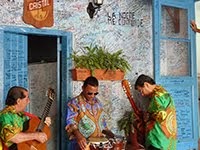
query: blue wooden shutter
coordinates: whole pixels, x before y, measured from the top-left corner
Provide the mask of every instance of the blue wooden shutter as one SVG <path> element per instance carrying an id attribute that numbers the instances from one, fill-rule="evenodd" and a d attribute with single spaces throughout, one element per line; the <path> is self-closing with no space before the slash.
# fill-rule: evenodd
<path id="1" fill-rule="evenodd" d="M 155 79 L 157 83 L 163 85 L 171 94 L 174 99 L 176 107 L 177 112 L 178 134 L 178 139 L 177 150 L 198 150 L 198 108 L 197 85 L 197 76 L 196 55 L 195 42 L 194 38 L 194 34 L 190 27 L 190 22 L 194 17 L 194 0 L 155 0 L 153 6 L 154 27 L 153 28 L 154 41 Z M 181 21 L 178 23 L 174 21 Z"/>
<path id="2" fill-rule="evenodd" d="M 15 86 L 22 86 L 26 88 L 28 88 L 28 84 L 27 57 L 27 36 L 22 34 L 18 34 L 13 32 L 5 31 L 3 35 L 3 60 L 4 66 L 3 64 L 4 74 L 4 95 L 3 97 L 5 100 L 6 96 L 6 95 L 10 87 Z"/>

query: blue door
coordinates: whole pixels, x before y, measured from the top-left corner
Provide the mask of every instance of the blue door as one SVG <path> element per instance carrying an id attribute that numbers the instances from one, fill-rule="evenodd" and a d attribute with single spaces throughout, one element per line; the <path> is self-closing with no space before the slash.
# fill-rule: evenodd
<path id="1" fill-rule="evenodd" d="M 154 47 L 154 60 L 155 79 L 157 83 L 163 85 L 171 94 L 175 101 L 177 111 L 178 133 L 177 137 L 178 139 L 177 150 L 190 150 L 188 149 L 198 150 L 198 107 L 197 84 L 197 77 L 196 54 L 194 34 L 190 27 L 190 22 L 194 17 L 194 0 L 155 0 L 153 3 L 153 15 L 154 19 L 153 23 Z"/>
<path id="2" fill-rule="evenodd" d="M 28 79 L 27 72 L 28 74 L 27 63 L 27 36 L 20 34 L 7 31 L 1 31 L 1 46 L 0 44 L 1 50 L 1 54 L 0 52 L 1 58 L 1 65 L 2 63 L 1 69 L 3 74 L 1 75 L 2 81 L 1 79 L 2 85 L 1 87 L 3 92 L 2 95 L 1 100 L 4 100 L 5 100 L 7 92 L 8 92 L 9 88 L 15 85 L 22 86 L 26 88 L 28 87 Z M 3 101 L 3 106 L 5 102 Z"/>

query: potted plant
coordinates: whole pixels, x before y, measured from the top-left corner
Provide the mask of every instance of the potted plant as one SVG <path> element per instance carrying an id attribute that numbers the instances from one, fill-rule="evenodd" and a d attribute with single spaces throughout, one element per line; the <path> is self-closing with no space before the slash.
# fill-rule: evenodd
<path id="1" fill-rule="evenodd" d="M 124 133 L 127 138 L 134 129 L 133 127 L 134 119 L 134 112 L 132 111 L 126 111 L 121 119 L 117 122 L 119 129 L 120 130 L 124 130 Z"/>
<path id="2" fill-rule="evenodd" d="M 140 145 L 137 140 L 137 133 L 134 128 L 134 120 L 135 122 L 134 112 L 132 111 L 126 111 L 122 118 L 117 122 L 118 126 L 120 130 L 124 130 L 124 133 L 127 141 L 126 148 L 127 149 L 137 149 L 141 146 Z"/>
<path id="3" fill-rule="evenodd" d="M 105 47 L 90 44 L 92 45 L 83 47 L 83 54 L 78 56 L 78 52 L 74 52 L 71 54 L 71 58 L 74 63 L 75 68 L 73 69 L 72 70 L 72 76 L 73 80 L 85 80 L 88 76 L 92 75 L 96 77 L 97 79 L 102 80 L 120 80 L 124 78 L 124 74 L 128 71 L 130 71 L 130 66 L 125 57 L 122 50 L 119 50 L 113 53 L 108 52 Z"/>

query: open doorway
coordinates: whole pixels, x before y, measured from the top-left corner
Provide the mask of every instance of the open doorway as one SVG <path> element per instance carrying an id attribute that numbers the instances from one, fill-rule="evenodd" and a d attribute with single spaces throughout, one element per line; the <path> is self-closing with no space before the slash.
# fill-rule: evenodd
<path id="1" fill-rule="evenodd" d="M 52 105 L 50 110 L 50 114 L 53 119 L 52 122 L 52 139 L 49 140 L 48 150 L 61 150 L 67 149 L 67 139 L 65 129 L 65 122 L 66 102 L 71 96 L 71 85 L 72 83 L 70 70 L 72 66 L 71 59 L 68 59 L 72 51 L 72 33 L 64 31 L 56 30 L 42 29 L 38 29 L 22 27 L 6 26 L 1 26 L 0 31 L 0 45 L 1 49 L 0 54 L 2 56 L 0 69 L 1 75 L 1 80 L 0 88 L 2 89 L 0 94 L 1 100 L 1 104 L 5 103 L 3 100 L 6 98 L 7 92 L 11 87 L 16 85 L 24 87 L 28 89 L 30 88 L 30 94 L 31 102 L 28 111 L 40 116 L 47 102 L 46 92 L 49 87 L 54 88 L 56 95 L 55 101 Z"/>
<path id="2" fill-rule="evenodd" d="M 57 91 L 57 37 L 52 36 L 36 35 L 28 35 L 28 72 L 29 90 L 31 103 L 30 104 L 30 112 L 37 115 L 37 116 L 41 117 L 42 115 L 45 110 L 44 109 L 49 99 L 48 98 L 46 94 L 46 91 L 50 88 L 54 89 L 54 91 Z M 51 133 L 51 140 L 48 141 L 47 148 L 49 150 L 55 150 L 57 149 L 56 145 L 57 141 L 57 133 L 59 132 L 58 127 L 57 121 L 56 119 L 58 115 L 57 112 L 57 106 L 55 101 L 51 105 L 49 113 L 48 117 L 49 116 L 50 116 L 52 120 Z M 56 98 L 55 96 L 55 100 L 58 100 Z"/>

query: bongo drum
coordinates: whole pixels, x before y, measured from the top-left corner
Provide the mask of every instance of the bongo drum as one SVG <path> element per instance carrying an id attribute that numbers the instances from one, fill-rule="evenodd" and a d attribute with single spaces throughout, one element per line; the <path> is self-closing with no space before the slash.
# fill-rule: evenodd
<path id="1" fill-rule="evenodd" d="M 110 150 L 113 146 L 110 144 L 108 139 L 104 137 L 101 137 L 97 138 L 89 138 L 88 141 L 90 144 L 90 150 Z"/>

